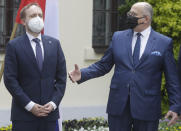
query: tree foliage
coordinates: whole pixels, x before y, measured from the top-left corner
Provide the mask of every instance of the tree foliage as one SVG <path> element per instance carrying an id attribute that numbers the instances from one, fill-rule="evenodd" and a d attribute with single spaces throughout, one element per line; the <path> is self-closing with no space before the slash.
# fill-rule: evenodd
<path id="1" fill-rule="evenodd" d="M 154 10 L 154 15 L 153 19 L 152 26 L 155 30 L 172 38 L 173 39 L 174 51 L 175 56 L 176 60 L 178 58 L 179 48 L 181 41 L 181 18 L 181 0 L 145 0 L 145 1 L 150 3 L 153 6 Z"/>
<path id="2" fill-rule="evenodd" d="M 142 0 L 143 1 L 150 3 L 153 7 L 154 13 L 152 24 L 152 28 L 158 32 L 167 36 L 171 37 L 173 40 L 174 51 L 174 55 L 177 60 L 178 57 L 181 40 L 181 5 L 181 0 Z M 165 86 L 165 80 L 163 77 L 162 82 L 162 112 L 164 115 L 167 111 L 169 106 L 168 100 L 168 97 Z M 122 17 L 125 17 L 126 12 L 130 10 L 132 4 L 141 0 L 126 0 L 125 4 L 120 6 L 119 10 Z"/>

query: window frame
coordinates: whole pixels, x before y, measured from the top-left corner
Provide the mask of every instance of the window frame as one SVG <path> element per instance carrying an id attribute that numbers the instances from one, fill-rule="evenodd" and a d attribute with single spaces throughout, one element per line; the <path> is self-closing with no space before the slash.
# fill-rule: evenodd
<path id="1" fill-rule="evenodd" d="M 103 53 L 108 47 L 111 40 L 112 36 L 114 32 L 119 30 L 121 29 L 120 18 L 118 8 L 124 1 L 122 0 L 93 0 L 93 24 L 92 41 L 92 47 L 96 53 Z M 96 7 L 96 1 L 98 4 L 98 1 L 103 2 L 101 3 L 105 5 L 103 5 L 99 4 L 100 8 L 98 7 Z M 105 17 L 101 19 L 100 21 L 101 17 L 103 17 Z M 102 16 L 100 14 L 101 12 L 102 14 Z M 98 16 L 99 14 L 100 16 Z M 102 33 L 101 31 L 102 29 Z M 103 24 L 105 25 L 102 25 Z"/>
<path id="2" fill-rule="evenodd" d="M 21 1 L 22 0 L 3 0 L 0 2 L 5 3 L 0 5 L 0 9 L 4 10 L 3 11 L 3 12 L 0 16 L 0 18 L 2 21 L 0 24 L 3 24 L 2 28 L 0 30 L 0 53 L 4 53 L 6 48 L 6 46 L 8 42 L 10 39 L 11 34 L 13 29 L 14 23 L 15 25 L 15 20 L 19 5 Z M 19 25 L 17 30 L 16 32 L 16 36 L 18 36 L 23 33 L 24 33 L 24 29 L 23 29 L 22 25 Z"/>

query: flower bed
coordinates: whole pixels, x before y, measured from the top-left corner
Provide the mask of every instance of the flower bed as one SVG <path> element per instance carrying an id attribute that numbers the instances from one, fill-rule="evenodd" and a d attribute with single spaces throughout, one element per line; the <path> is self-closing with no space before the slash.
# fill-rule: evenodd
<path id="1" fill-rule="evenodd" d="M 164 121 L 160 120 L 159 129 L 159 131 L 181 131 L 181 122 L 179 121 L 174 125 L 169 127 L 168 125 L 167 127 L 168 121 Z"/>
<path id="2" fill-rule="evenodd" d="M 102 118 L 83 118 L 85 119 L 77 120 L 73 120 L 63 121 L 63 131 L 109 131 L 108 125 L 107 121 Z M 158 131 L 181 131 L 181 121 L 179 121 L 174 125 L 169 127 L 167 126 L 168 122 L 166 121 L 160 120 L 159 129 Z M 11 128 L 12 130 L 12 125 L 11 125 L 7 127 L 4 127 L 0 128 L 0 131 L 12 131 Z"/>
<path id="3" fill-rule="evenodd" d="M 102 118 L 93 118 L 95 119 L 89 118 L 85 118 L 81 120 L 73 120 L 63 121 L 63 127 L 64 131 L 109 131 L 108 129 L 108 125 L 107 121 Z"/>
<path id="4" fill-rule="evenodd" d="M 64 121 L 63 123 L 64 131 L 109 131 L 108 126 L 108 125 L 107 121 L 102 118 L 97 118 L 93 119 L 89 118 L 84 118 L 84 119 L 77 121 L 79 120 L 72 120 Z M 169 127 L 167 126 L 168 122 L 169 121 L 161 120 L 160 119 L 159 130 L 157 131 L 181 131 L 181 122 L 179 121 L 174 125 Z"/>
<path id="5" fill-rule="evenodd" d="M 10 125 L 6 127 L 2 127 L 1 126 L 0 131 L 12 131 L 12 125 Z"/>

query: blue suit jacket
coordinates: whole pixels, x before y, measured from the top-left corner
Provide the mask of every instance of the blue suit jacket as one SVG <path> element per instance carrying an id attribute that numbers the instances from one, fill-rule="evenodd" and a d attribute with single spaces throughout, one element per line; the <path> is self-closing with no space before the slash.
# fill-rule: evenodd
<path id="1" fill-rule="evenodd" d="M 178 67 L 179 79 L 181 83 L 181 45 L 180 47 L 178 60 Z"/>
<path id="2" fill-rule="evenodd" d="M 27 121 L 37 119 L 31 112 L 26 111 L 25 106 L 31 101 L 43 105 L 48 102 L 52 101 L 58 106 L 61 101 L 64 94 L 66 83 L 66 65 L 64 55 L 60 45 L 59 41 L 51 37 L 42 35 L 42 40 L 44 48 L 44 60 L 43 67 L 42 71 L 39 70 L 33 50 L 31 46 L 28 38 L 26 34 L 16 38 L 8 43 L 6 53 L 5 59 L 4 80 L 5 85 L 8 90 L 11 94 L 13 98 L 12 103 L 11 116 L 11 120 L 23 120 Z M 59 113 L 58 108 L 56 110 L 50 113 L 48 117 L 45 117 L 46 120 L 55 120 L 59 118 Z"/>
<path id="3" fill-rule="evenodd" d="M 172 39 L 158 33 L 153 30 L 152 29 L 144 52 L 140 60 L 140 63 L 135 66 L 133 64 L 132 54 L 131 47 L 133 31 L 129 29 L 129 30 L 115 32 L 112 38 L 112 41 L 109 48 L 105 53 L 101 60 L 92 65 L 87 68 L 81 69 L 81 73 L 82 77 L 78 84 L 92 78 L 102 76 L 109 72 L 114 64 L 115 66 L 114 75 L 113 75 L 110 87 L 109 100 L 108 98 L 107 113 L 115 115 L 121 115 L 127 102 L 129 93 L 130 93 L 130 105 L 131 111 L 133 118 L 144 120 L 154 120 L 158 119 L 161 115 L 161 85 L 162 73 L 164 72 L 166 79 L 167 84 L 166 86 L 169 97 L 170 106 L 170 110 L 177 112 L 181 111 L 181 88 L 179 83 L 176 65 L 173 55 L 172 48 Z"/>

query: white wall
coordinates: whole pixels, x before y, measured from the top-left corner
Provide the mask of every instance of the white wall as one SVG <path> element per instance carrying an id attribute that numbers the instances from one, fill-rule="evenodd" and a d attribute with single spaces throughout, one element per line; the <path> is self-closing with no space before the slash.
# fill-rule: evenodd
<path id="1" fill-rule="evenodd" d="M 73 69 L 74 69 L 74 65 L 75 63 L 79 65 L 81 67 L 85 67 L 89 65 L 94 62 L 95 62 L 95 59 L 99 60 L 101 55 L 97 55 L 93 52 L 92 45 L 92 24 L 93 18 L 92 20 L 93 12 L 93 0 L 61 0 L 60 5 L 60 34 L 62 47 L 64 51 L 66 57 L 67 63 L 67 70 L 69 71 Z M 112 73 L 110 73 L 110 74 L 103 77 L 91 80 L 79 85 L 75 84 L 72 84 L 68 78 L 68 80 L 66 92 L 65 96 L 62 102 L 62 106 L 64 107 L 81 106 L 106 106 L 107 101 L 110 82 L 110 79 L 112 75 Z"/>
<path id="2" fill-rule="evenodd" d="M 10 109 L 11 105 L 11 96 L 7 90 L 4 85 L 3 80 L 2 80 L 0 84 L 0 110 L 5 110 Z"/>
<path id="3" fill-rule="evenodd" d="M 3 78 L 2 81 L 0 83 L 0 127 L 2 126 L 6 126 L 10 124 L 10 115 L 11 101 L 11 97 L 7 90 L 6 89 L 3 82 Z M 3 55 L 0 55 L 0 69 L 1 67 L 2 62 L 3 58 Z"/>
<path id="4" fill-rule="evenodd" d="M 3 78 L 0 82 L 0 110 L 6 110 L 10 109 L 11 105 L 11 97 L 4 85 Z M 0 55 L 0 70 L 1 68 L 2 62 L 4 59 L 4 55 Z"/>

